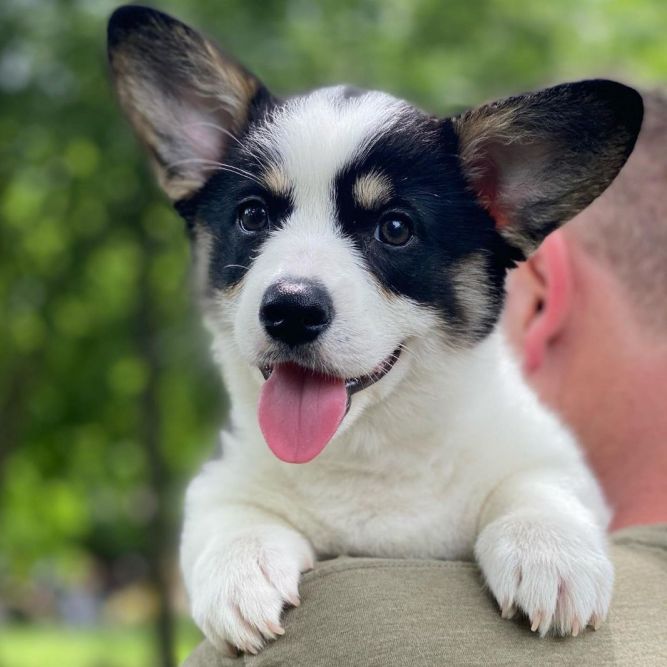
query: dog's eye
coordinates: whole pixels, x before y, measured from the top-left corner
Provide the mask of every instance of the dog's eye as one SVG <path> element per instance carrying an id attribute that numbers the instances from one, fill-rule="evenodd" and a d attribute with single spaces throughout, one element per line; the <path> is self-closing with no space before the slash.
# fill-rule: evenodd
<path id="1" fill-rule="evenodd" d="M 375 235 L 378 240 L 388 245 L 399 246 L 405 245 L 413 236 L 412 222 L 404 215 L 392 214 L 382 220 L 377 226 Z"/>
<path id="2" fill-rule="evenodd" d="M 265 230 L 268 227 L 269 221 L 268 213 L 265 204 L 259 200 L 250 200 L 241 204 L 238 210 L 238 223 L 243 230 L 249 232 L 257 232 Z"/>

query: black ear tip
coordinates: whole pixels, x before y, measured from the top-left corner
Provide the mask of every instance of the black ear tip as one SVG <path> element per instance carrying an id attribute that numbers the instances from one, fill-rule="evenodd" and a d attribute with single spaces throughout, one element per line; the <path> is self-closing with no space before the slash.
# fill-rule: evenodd
<path id="1" fill-rule="evenodd" d="M 138 31 L 150 24 L 161 23 L 166 23 L 174 20 L 168 15 L 149 7 L 138 5 L 125 5 L 117 8 L 110 16 L 107 29 L 108 48 L 112 48 L 117 44 L 122 41 L 127 34 Z"/>
<path id="2" fill-rule="evenodd" d="M 632 137 L 636 138 L 641 127 L 644 111 L 644 105 L 642 95 L 635 89 L 619 82 L 603 79 L 589 81 L 591 91 L 595 93 L 597 97 L 605 102 L 615 113 L 621 126 L 625 128 Z"/>
<path id="3" fill-rule="evenodd" d="M 641 128 L 644 114 L 644 104 L 642 96 L 638 91 L 631 87 L 621 84 L 617 84 L 622 86 L 624 90 L 623 95 L 624 100 L 622 104 L 624 108 L 626 120 L 626 125 L 628 129 L 634 136 L 635 140 Z"/>

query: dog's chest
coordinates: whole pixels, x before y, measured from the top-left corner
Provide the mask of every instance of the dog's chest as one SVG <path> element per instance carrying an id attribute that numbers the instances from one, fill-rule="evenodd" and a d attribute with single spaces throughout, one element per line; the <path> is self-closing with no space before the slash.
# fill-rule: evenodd
<path id="1" fill-rule="evenodd" d="M 330 555 L 346 554 L 385 557 L 411 557 L 464 558 L 471 555 L 478 513 L 479 502 L 470 492 L 455 464 L 432 459 L 427 465 L 416 466 L 388 465 L 379 471 L 376 467 L 367 469 L 336 465 L 326 465 L 294 476 L 291 493 L 293 500 L 290 520 L 307 535 L 319 553 Z"/>

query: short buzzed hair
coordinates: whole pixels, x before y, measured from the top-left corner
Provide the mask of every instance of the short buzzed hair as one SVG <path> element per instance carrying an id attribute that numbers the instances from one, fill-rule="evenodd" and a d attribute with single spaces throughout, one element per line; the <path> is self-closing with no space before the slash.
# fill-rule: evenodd
<path id="1" fill-rule="evenodd" d="M 643 93 L 645 112 L 642 128 L 634 151 L 614 182 L 600 197 L 568 226 L 571 233 L 579 239 L 590 254 L 608 264 L 627 290 L 638 317 L 643 325 L 662 335 L 667 334 L 667 97 L 661 92 Z"/>

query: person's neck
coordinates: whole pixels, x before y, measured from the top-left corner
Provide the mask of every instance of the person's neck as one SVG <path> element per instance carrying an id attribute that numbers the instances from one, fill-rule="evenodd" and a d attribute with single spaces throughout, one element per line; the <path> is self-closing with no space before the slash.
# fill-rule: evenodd
<path id="1" fill-rule="evenodd" d="M 616 458 L 616 462 L 603 456 L 589 455 L 590 462 L 605 492 L 613 513 L 610 530 L 617 530 L 628 526 L 667 523 L 667 492 L 665 480 L 667 479 L 667 461 L 664 456 L 659 460 L 652 458 L 657 448 L 647 447 L 633 448 L 630 444 L 631 456 L 642 460 L 629 462 L 627 457 Z"/>
<path id="2" fill-rule="evenodd" d="M 632 363 L 617 371 L 624 381 L 621 391 L 608 390 L 600 405 L 600 417 L 583 427 L 581 435 L 588 458 L 602 485 L 613 511 L 611 530 L 635 525 L 667 522 L 667 406 L 664 401 L 667 394 L 667 363 L 657 364 L 655 359 L 648 358 L 640 359 L 635 358 Z"/>
<path id="3" fill-rule="evenodd" d="M 667 522 L 667 346 L 667 336 L 662 332 L 650 330 L 640 319 L 625 288 L 616 274 L 603 263 L 593 260 L 586 254 L 577 263 L 577 318 L 571 322 L 569 336 L 560 346 L 563 350 L 559 359 L 561 391 L 556 402 L 566 421 L 573 427 L 604 490 L 613 511 L 611 530 L 633 525 Z"/>

